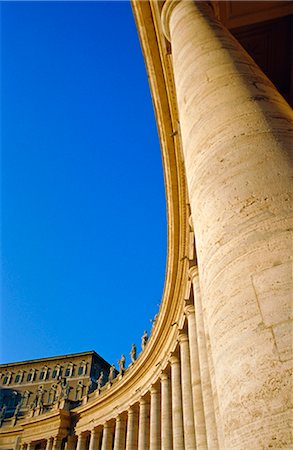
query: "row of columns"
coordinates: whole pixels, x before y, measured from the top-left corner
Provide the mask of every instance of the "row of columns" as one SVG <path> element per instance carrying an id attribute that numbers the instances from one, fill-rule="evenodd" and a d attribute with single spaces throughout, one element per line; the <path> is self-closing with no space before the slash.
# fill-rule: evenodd
<path id="1" fill-rule="evenodd" d="M 178 338 L 178 349 L 169 357 L 169 364 L 165 371 L 161 373 L 160 378 L 140 400 L 126 411 L 106 423 L 101 427 L 94 428 L 91 432 L 84 432 L 78 435 L 76 450 L 173 450 L 207 450 L 207 444 L 205 418 L 200 378 L 198 347 L 194 307 L 190 305 L 186 308 L 187 326 L 186 331 L 180 330 Z M 218 448 L 215 445 L 209 448 Z"/>
<path id="2" fill-rule="evenodd" d="M 62 439 L 64 438 L 57 436 L 53 437 L 51 437 L 46 440 L 45 449 L 46 450 L 61 450 L 62 446 Z M 34 442 L 34 441 L 26 443 L 21 443 L 20 445 L 17 439 L 17 448 L 20 450 L 34 450 L 38 442 Z"/>

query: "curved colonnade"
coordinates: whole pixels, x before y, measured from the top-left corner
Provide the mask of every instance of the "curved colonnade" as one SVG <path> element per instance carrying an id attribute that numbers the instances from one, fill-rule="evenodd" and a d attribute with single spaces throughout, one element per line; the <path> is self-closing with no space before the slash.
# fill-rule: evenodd
<path id="1" fill-rule="evenodd" d="M 54 426 L 52 416 L 39 418 L 40 429 L 36 423 L 20 426 L 17 448 L 32 450 L 37 439 L 46 440 L 46 450 L 58 450 L 65 445 L 67 450 L 165 450 L 290 448 L 292 444 L 289 425 L 290 377 L 292 357 L 290 353 L 290 326 L 291 238 L 290 229 L 292 221 L 288 213 L 292 191 L 290 179 L 290 138 L 292 111 L 274 87 L 230 34 L 215 18 L 211 7 L 206 2 L 174 1 L 164 2 L 132 2 L 148 71 L 161 143 L 165 178 L 169 232 L 166 280 L 161 310 L 146 348 L 122 378 L 101 393 L 93 393 L 84 405 L 64 414 L 63 425 Z"/>

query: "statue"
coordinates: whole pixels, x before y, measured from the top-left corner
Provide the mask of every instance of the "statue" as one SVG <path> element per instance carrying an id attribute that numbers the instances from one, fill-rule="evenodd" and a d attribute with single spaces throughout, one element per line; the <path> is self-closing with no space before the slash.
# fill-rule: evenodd
<path id="1" fill-rule="evenodd" d="M 132 344 L 132 346 L 130 354 L 131 360 L 133 364 L 135 361 L 137 356 L 136 355 L 136 345 L 134 344 Z"/>
<path id="2" fill-rule="evenodd" d="M 104 375 L 103 371 L 101 371 L 98 378 L 96 382 L 97 384 L 97 389 L 100 390 L 102 386 L 104 377 Z"/>
<path id="3" fill-rule="evenodd" d="M 141 339 L 141 342 L 142 350 L 144 350 L 146 346 L 148 339 L 148 335 L 146 330 L 145 330 L 143 335 Z"/>
<path id="4" fill-rule="evenodd" d="M 79 381 L 76 387 L 76 400 L 82 400 L 83 395 L 83 391 L 84 385 L 83 387 L 82 381 Z"/>
<path id="5" fill-rule="evenodd" d="M 63 378 L 62 389 L 61 398 L 66 399 L 64 400 L 68 399 L 69 394 L 70 390 L 70 388 L 69 383 L 68 383 L 66 378 Z"/>
<path id="6" fill-rule="evenodd" d="M 150 319 L 151 324 L 152 322 L 152 326 L 153 328 L 156 322 L 158 317 L 158 312 L 154 317 L 154 319 Z"/>
<path id="7" fill-rule="evenodd" d="M 123 375 L 123 374 L 125 370 L 125 357 L 123 353 L 121 356 L 121 358 L 122 359 L 118 360 L 119 370 L 119 374 L 122 375 Z"/>
<path id="8" fill-rule="evenodd" d="M 112 364 L 109 371 L 108 381 L 111 383 L 114 380 L 115 376 L 115 368 L 114 364 Z"/>

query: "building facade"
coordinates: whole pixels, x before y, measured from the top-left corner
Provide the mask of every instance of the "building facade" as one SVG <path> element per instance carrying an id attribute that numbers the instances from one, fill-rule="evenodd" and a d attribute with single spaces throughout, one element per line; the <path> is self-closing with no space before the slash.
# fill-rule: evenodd
<path id="1" fill-rule="evenodd" d="M 290 426 L 292 417 L 292 216 L 292 111 L 284 97 L 292 102 L 292 80 L 290 75 L 292 60 L 292 1 L 259 2 L 166 0 L 162 1 L 134 1 L 132 5 L 147 67 L 161 144 L 165 176 L 168 222 L 168 253 L 165 287 L 161 307 L 149 341 L 135 362 L 104 389 L 93 392 L 78 406 L 68 411 L 61 408 L 0 428 L 0 449 L 93 450 L 204 450 L 291 449 L 293 445 Z"/>

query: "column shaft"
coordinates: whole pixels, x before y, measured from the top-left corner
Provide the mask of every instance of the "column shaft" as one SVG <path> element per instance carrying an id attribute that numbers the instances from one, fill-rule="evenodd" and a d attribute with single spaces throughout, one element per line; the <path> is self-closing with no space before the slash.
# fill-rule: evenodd
<path id="1" fill-rule="evenodd" d="M 197 334 L 194 306 L 189 305 L 185 310 L 188 322 L 188 330 L 190 354 L 191 377 L 193 401 L 194 421 L 196 440 L 197 450 L 207 450 L 207 444 L 205 420 L 203 407 L 202 390 L 201 380 L 200 375 L 198 351 Z"/>
<path id="2" fill-rule="evenodd" d="M 119 415 L 116 419 L 115 435 L 114 444 L 114 450 L 124 450 L 125 448 L 125 439 L 126 427 L 126 423 L 124 418 L 120 416 Z"/>
<path id="3" fill-rule="evenodd" d="M 162 450 L 173 450 L 172 437 L 172 417 L 171 413 L 172 409 L 171 402 L 171 397 L 170 380 L 167 374 L 163 373 L 161 376 L 161 436 Z"/>
<path id="4" fill-rule="evenodd" d="M 51 437 L 47 439 L 46 446 L 46 450 L 52 450 L 53 446 L 53 437 Z"/>
<path id="5" fill-rule="evenodd" d="M 198 271 L 196 267 L 192 267 L 190 270 L 190 275 L 193 285 L 194 301 L 196 312 L 197 338 L 198 342 L 198 347 L 199 363 L 202 391 L 207 437 L 208 448 L 211 448 L 216 450 L 219 448 L 218 437 L 218 427 L 221 431 L 219 412 L 217 413 L 219 424 L 217 427 L 215 412 L 217 404 L 218 405 L 216 389 L 212 389 L 210 370 L 208 359 L 206 337 L 203 314 L 198 275 Z"/>
<path id="6" fill-rule="evenodd" d="M 287 400 L 291 394 L 290 372 L 292 368 L 291 350 L 292 334 L 290 302 L 292 297 L 292 267 L 290 261 L 292 252 L 291 219 L 289 207 L 292 202 L 292 112 L 289 106 L 238 43 L 213 16 L 212 11 L 207 3 L 190 1 L 172 2 L 167 1 L 163 7 L 164 27 L 171 40 L 173 65 L 187 182 L 196 241 L 201 290 L 206 311 L 206 321 L 211 344 L 220 411 L 225 439 L 225 447 L 234 450 L 253 447 L 268 448 L 273 445 L 282 448 L 293 447 L 293 438 L 288 431 L 290 427 L 290 408 Z"/>
<path id="7" fill-rule="evenodd" d="M 112 450 L 113 444 L 113 427 L 111 424 L 107 423 L 105 423 L 103 428 L 103 432 L 102 445 L 101 450 Z"/>
<path id="8" fill-rule="evenodd" d="M 85 450 L 86 440 L 86 435 L 84 434 L 79 434 L 78 437 L 77 443 L 76 450 Z"/>
<path id="9" fill-rule="evenodd" d="M 149 403 L 146 398 L 142 398 L 140 401 L 139 408 L 139 419 L 138 440 L 138 450 L 145 450 L 149 448 L 149 440 L 150 426 L 149 407 Z"/>
<path id="10" fill-rule="evenodd" d="M 171 369 L 171 379 L 172 401 L 172 424 L 173 446 L 174 450 L 184 450 L 184 444 L 183 421 L 182 400 L 181 385 L 180 366 L 179 359 L 175 356 L 170 357 Z"/>
<path id="11" fill-rule="evenodd" d="M 182 392 L 183 416 L 184 439 L 185 443 L 185 450 L 192 450 L 196 448 L 194 421 L 193 403 L 192 396 L 191 375 L 190 358 L 189 343 L 187 335 L 184 333 L 180 333 L 179 341 L 180 345 L 181 376 Z"/>
<path id="12" fill-rule="evenodd" d="M 100 438 L 101 431 L 97 429 L 92 429 L 91 431 L 89 447 L 89 450 L 97 450 Z"/>
<path id="13" fill-rule="evenodd" d="M 151 397 L 150 406 L 150 450 L 160 450 L 161 446 L 160 423 L 160 393 L 157 387 L 153 386 L 150 390 Z"/>
<path id="14" fill-rule="evenodd" d="M 62 440 L 62 438 L 58 437 L 54 437 L 53 446 L 53 450 L 61 450 Z"/>
<path id="15" fill-rule="evenodd" d="M 127 436 L 126 434 L 126 450 L 137 450 L 138 440 L 138 429 L 137 418 L 137 414 L 133 407 L 130 407 L 128 411 Z"/>

